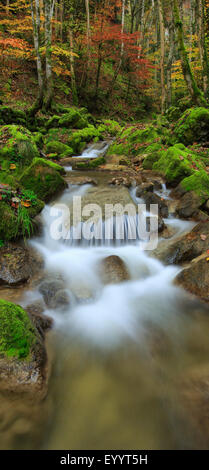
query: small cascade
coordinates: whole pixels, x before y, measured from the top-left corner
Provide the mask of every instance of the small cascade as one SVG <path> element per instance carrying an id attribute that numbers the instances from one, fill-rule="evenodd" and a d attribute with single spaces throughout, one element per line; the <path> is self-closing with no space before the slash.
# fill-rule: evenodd
<path id="1" fill-rule="evenodd" d="M 98 142 L 88 145 L 86 149 L 85 148 L 81 155 L 76 158 L 88 159 L 91 159 L 104 156 L 106 154 L 107 150 L 111 143 L 111 141 L 101 141 L 103 142 Z"/>

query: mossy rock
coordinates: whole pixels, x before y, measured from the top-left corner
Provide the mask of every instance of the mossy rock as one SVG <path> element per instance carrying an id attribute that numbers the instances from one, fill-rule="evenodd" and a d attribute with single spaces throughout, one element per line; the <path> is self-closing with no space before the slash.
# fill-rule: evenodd
<path id="1" fill-rule="evenodd" d="M 88 126 L 88 119 L 84 116 L 81 115 L 78 110 L 72 108 L 69 112 L 65 114 L 60 118 L 58 123 L 58 127 L 73 128 L 78 129 L 82 129 Z"/>
<path id="2" fill-rule="evenodd" d="M 165 115 L 167 118 L 169 122 L 175 122 L 182 116 L 182 112 L 180 108 L 178 107 L 172 106 L 166 111 Z"/>
<path id="3" fill-rule="evenodd" d="M 114 143 L 110 146 L 108 152 L 108 156 L 113 154 L 131 156 L 129 155 L 136 156 L 140 151 L 144 152 L 147 146 L 148 146 L 155 141 L 160 139 L 159 135 L 157 131 L 154 127 L 150 126 L 145 129 L 137 129 L 136 126 L 130 126 L 122 131 L 118 136 Z"/>
<path id="4" fill-rule="evenodd" d="M 17 223 L 17 218 L 13 209 L 5 202 L 1 201 L 0 206 L 0 239 L 6 241 L 8 241 L 17 237 L 18 230 Z"/>
<path id="5" fill-rule="evenodd" d="M 66 187 L 67 185 L 61 174 L 64 173 L 64 169 L 60 166 L 53 162 L 49 161 L 39 158 L 35 158 L 29 168 L 24 171 L 19 181 L 25 189 L 33 190 L 40 200 L 47 201 L 57 193 Z"/>
<path id="6" fill-rule="evenodd" d="M 101 124 L 99 125 L 98 130 L 102 133 L 106 133 L 112 136 L 117 136 L 122 130 L 122 129 L 120 125 L 117 121 L 111 120 L 106 120 L 108 119 L 104 120 L 103 120 Z"/>
<path id="7" fill-rule="evenodd" d="M 27 237 L 33 234 L 33 230 L 32 219 L 38 214 L 40 213 L 44 206 L 44 202 L 38 199 L 37 199 L 35 204 L 28 208 L 20 208 L 21 212 L 15 212 L 13 208 L 7 203 L 1 201 L 0 206 L 0 240 L 6 241 L 14 240 L 20 237 Z"/>
<path id="8" fill-rule="evenodd" d="M 64 157 L 72 156 L 73 152 L 72 148 L 65 144 L 61 142 L 57 141 L 53 140 L 55 141 L 51 141 L 46 144 L 46 150 L 47 154 L 52 154 L 54 153 L 60 156 L 64 153 Z"/>
<path id="9" fill-rule="evenodd" d="M 197 195 L 201 197 L 205 200 L 209 199 L 209 175 L 208 175 L 204 170 L 196 171 L 196 172 L 190 176 L 186 178 L 181 182 L 181 186 L 184 190 L 189 191 L 194 191 Z"/>
<path id="10" fill-rule="evenodd" d="M 75 164 L 74 168 L 79 169 L 91 169 L 99 167 L 101 165 L 105 164 L 105 158 L 103 157 L 99 157 L 91 160 L 87 160 L 87 162 L 79 162 Z"/>
<path id="11" fill-rule="evenodd" d="M 81 154 L 84 149 L 88 143 L 92 141 L 95 137 L 102 138 L 102 134 L 101 133 L 97 128 L 92 125 L 89 125 L 88 127 L 81 130 L 76 131 L 72 133 L 71 134 L 68 140 L 68 144 L 73 150 L 74 154 Z"/>
<path id="12" fill-rule="evenodd" d="M 33 137 L 34 141 L 38 148 L 42 149 L 44 144 L 44 137 L 42 133 L 40 132 L 35 132 L 34 134 L 33 132 Z"/>
<path id="13" fill-rule="evenodd" d="M 0 356 L 5 357 L 12 358 L 25 359 L 30 357 L 32 349 L 37 341 L 37 333 L 27 313 L 19 306 L 7 301 L 0 299 Z"/>
<path id="14" fill-rule="evenodd" d="M 181 118 L 180 118 L 175 127 L 174 132 L 179 141 L 186 145 L 190 145 L 196 142 L 209 142 L 209 110 L 203 107 L 196 107 L 198 108 L 193 108 L 186 110 Z"/>
<path id="15" fill-rule="evenodd" d="M 167 181 L 173 183 L 179 183 L 183 179 L 188 176 L 192 175 L 196 169 L 203 169 L 203 164 L 199 160 L 199 156 L 189 151 L 183 147 L 179 148 L 179 144 L 169 148 L 168 150 L 160 151 L 160 157 L 157 162 L 154 163 L 152 169 L 162 172 L 166 178 Z"/>
<path id="16" fill-rule="evenodd" d="M 6 159 L 8 162 L 12 162 L 17 164 L 21 166 L 27 165 L 31 163 L 33 159 L 39 156 L 38 148 L 37 147 L 33 136 L 31 132 L 24 127 L 15 125 L 9 125 L 0 127 L 0 162 Z"/>
<path id="17" fill-rule="evenodd" d="M 13 123 L 25 125 L 26 121 L 26 113 L 22 110 L 16 110 L 8 106 L 3 106 L 0 106 L 0 121 L 5 124 L 15 124 Z"/>

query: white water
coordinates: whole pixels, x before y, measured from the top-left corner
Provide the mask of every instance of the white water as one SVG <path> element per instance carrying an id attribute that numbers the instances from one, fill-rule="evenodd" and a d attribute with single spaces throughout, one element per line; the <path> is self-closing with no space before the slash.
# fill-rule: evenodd
<path id="1" fill-rule="evenodd" d="M 82 246 L 78 247 L 68 246 L 61 241 L 56 241 L 50 238 L 49 229 L 51 220 L 49 212 L 49 206 L 46 206 L 42 214 L 44 227 L 43 237 L 30 242 L 43 255 L 46 269 L 51 276 L 60 277 L 64 280 L 65 287 L 71 300 L 70 305 L 64 310 L 46 310 L 46 313 L 54 318 L 55 324 L 64 334 L 81 339 L 100 348 L 116 347 L 125 339 L 130 339 L 135 342 L 142 341 L 145 329 L 144 323 L 148 320 L 164 327 L 175 323 L 178 313 L 178 299 L 184 299 L 184 292 L 173 285 L 173 280 L 179 271 L 179 267 L 165 266 L 159 261 L 154 259 L 139 249 L 139 244 L 122 246 L 98 247 Z M 130 274 L 130 281 L 114 285 L 104 286 L 98 274 L 98 265 L 102 259 L 113 254 L 119 256 L 125 263 Z M 86 185 L 82 187 L 71 186 L 65 191 L 59 201 L 69 203 L 74 195 L 84 195 L 90 185 Z M 190 228 L 189 223 L 168 218 L 166 222 L 176 226 L 178 234 Z M 80 297 L 78 291 L 85 294 Z M 28 301 L 28 296 L 24 301 Z"/>
<path id="2" fill-rule="evenodd" d="M 94 143 L 87 146 L 86 150 L 85 148 L 81 155 L 76 158 L 80 158 L 84 159 L 85 158 L 90 159 L 105 155 L 106 152 L 110 144 L 110 142 L 104 141 L 102 142 Z"/>

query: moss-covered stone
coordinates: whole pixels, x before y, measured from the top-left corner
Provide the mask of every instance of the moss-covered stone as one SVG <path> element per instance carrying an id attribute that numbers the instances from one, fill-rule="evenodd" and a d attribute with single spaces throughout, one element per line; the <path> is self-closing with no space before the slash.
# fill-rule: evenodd
<path id="1" fill-rule="evenodd" d="M 199 170 L 201 171 L 196 171 L 195 173 L 188 177 L 184 179 L 181 183 L 182 188 L 187 191 L 193 191 L 197 194 L 203 198 L 203 200 L 207 200 L 209 197 L 209 175 L 203 170 Z"/>
<path id="2" fill-rule="evenodd" d="M 30 357 L 31 351 L 37 340 L 37 333 L 28 315 L 21 307 L 10 302 L 0 299 L 0 355 L 4 357 L 12 358 L 25 359 Z"/>
<path id="3" fill-rule="evenodd" d="M 158 139 L 160 139 L 156 129 L 151 126 L 144 129 L 139 129 L 138 130 L 136 126 L 132 126 L 125 129 L 121 132 L 117 138 L 109 148 L 108 155 L 114 154 L 121 155 L 132 156 L 130 155 L 136 156 L 140 151 L 144 151 L 146 148 L 148 146 Z"/>
<path id="4" fill-rule="evenodd" d="M 61 173 L 64 173 L 64 169 L 60 166 L 53 162 L 49 161 L 39 158 L 35 158 L 30 166 L 23 173 L 20 179 L 20 182 L 25 189 L 33 190 L 38 197 L 39 198 L 44 201 L 47 201 L 58 192 L 66 187 L 66 181 L 62 178 Z"/>
<path id="5" fill-rule="evenodd" d="M 176 121 L 181 117 L 182 113 L 181 109 L 179 107 L 171 106 L 166 112 L 165 116 L 166 116 L 169 121 L 170 122 L 174 122 Z"/>
<path id="6" fill-rule="evenodd" d="M 68 140 L 68 145 L 72 148 L 74 153 L 79 155 L 84 149 L 88 143 L 92 141 L 95 137 L 102 138 L 102 134 L 101 133 L 97 128 L 92 125 L 89 125 L 88 127 L 81 130 L 76 131 L 71 134 Z"/>
<path id="7" fill-rule="evenodd" d="M 209 110 L 203 107 L 198 107 L 196 108 L 192 108 L 185 111 L 183 115 L 176 124 L 174 132 L 179 141 L 185 144 L 185 145 L 189 145 L 195 142 L 209 142 Z"/>
<path id="8" fill-rule="evenodd" d="M 9 203 L 1 201 L 0 204 L 0 240 L 7 241 L 14 240 L 20 237 L 27 237 L 32 235 L 33 231 L 32 219 L 39 213 L 40 213 L 44 206 L 44 202 L 38 199 L 37 198 L 35 204 L 30 206 L 29 208 L 20 207 L 16 212 Z"/>
<path id="9" fill-rule="evenodd" d="M 9 162 L 15 163 L 21 166 L 32 163 L 33 158 L 38 157 L 39 153 L 35 142 L 32 133 L 22 126 L 12 125 L 6 126 L 0 126 L 0 163 L 5 159 Z"/>
<path id="10" fill-rule="evenodd" d="M 9 124 L 15 124 L 13 123 L 25 125 L 26 121 L 26 113 L 22 110 L 17 110 L 8 106 L 3 106 L 5 105 L 1 106 L 0 107 L 0 120 L 2 123 Z"/>
<path id="11" fill-rule="evenodd" d="M 33 137 L 34 141 L 38 148 L 42 149 L 44 144 L 44 137 L 42 133 L 40 132 L 35 132 L 34 134 L 33 132 Z"/>
<path id="12" fill-rule="evenodd" d="M 157 170 L 163 173 L 166 178 L 168 182 L 177 183 L 181 181 L 184 178 L 193 174 L 196 169 L 202 169 L 203 167 L 202 163 L 199 160 L 197 155 L 189 151 L 185 148 L 181 149 L 178 144 L 168 149 L 169 150 L 160 151 L 160 157 L 157 162 L 153 163 L 153 170 Z"/>
<path id="13" fill-rule="evenodd" d="M 117 121 L 112 120 L 108 119 L 110 120 L 103 120 L 101 124 L 99 125 L 98 130 L 102 133 L 106 133 L 112 136 L 115 136 L 120 133 L 122 129 L 120 125 Z"/>
<path id="14" fill-rule="evenodd" d="M 55 141 L 51 141 L 46 144 L 46 150 L 47 154 L 49 153 L 53 154 L 54 153 L 58 155 L 58 156 L 62 156 L 63 153 L 64 155 L 64 157 L 71 156 L 72 156 L 73 152 L 73 149 L 67 145 L 61 142 L 57 141 L 53 140 Z"/>
<path id="15" fill-rule="evenodd" d="M 17 218 L 13 209 L 5 202 L 0 201 L 0 239 L 6 241 L 16 238 L 18 229 L 17 224 Z"/>
<path id="16" fill-rule="evenodd" d="M 99 157 L 91 160 L 87 160 L 86 162 L 79 162 L 75 164 L 74 168 L 79 169 L 92 169 L 98 167 L 106 162 L 104 157 Z"/>

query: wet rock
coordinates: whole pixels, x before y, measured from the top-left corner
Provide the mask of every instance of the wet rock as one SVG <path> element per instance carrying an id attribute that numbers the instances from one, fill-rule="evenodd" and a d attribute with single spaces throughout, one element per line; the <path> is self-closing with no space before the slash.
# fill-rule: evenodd
<path id="1" fill-rule="evenodd" d="M 59 308 L 66 307 L 70 302 L 69 294 L 68 294 L 67 290 L 61 289 L 55 295 L 51 303 L 51 308 Z"/>
<path id="2" fill-rule="evenodd" d="M 168 216 L 168 206 L 165 200 L 164 199 L 159 197 L 158 195 L 151 192 L 146 192 L 143 196 L 143 198 L 146 204 L 147 211 L 150 211 L 150 206 L 151 204 L 155 204 L 158 205 L 158 212 L 161 217 L 167 218 Z"/>
<path id="3" fill-rule="evenodd" d="M 115 255 L 111 255 L 101 261 L 99 268 L 99 273 L 104 284 L 113 284 L 118 283 L 129 280 L 130 278 L 127 268 L 123 260 L 119 257 Z"/>
<path id="4" fill-rule="evenodd" d="M 198 214 L 198 210 L 202 205 L 202 198 L 192 191 L 185 193 L 180 200 L 177 206 L 176 211 L 177 215 L 185 219 L 193 217 Z"/>
<path id="5" fill-rule="evenodd" d="M 182 271 L 180 273 L 177 277 L 176 282 L 190 292 L 195 295 L 199 297 L 205 301 L 209 302 L 209 263 L 207 260 L 208 256 L 207 252 L 191 262 L 188 268 L 186 268 Z"/>
<path id="6" fill-rule="evenodd" d="M 209 221 L 200 223 L 193 228 L 193 230 L 186 234 L 175 239 L 169 244 L 161 250 L 158 251 L 159 258 L 163 261 L 170 264 L 180 264 L 188 262 L 197 257 L 203 253 L 208 249 L 209 235 Z"/>
<path id="7" fill-rule="evenodd" d="M 153 192 L 154 188 L 154 186 L 152 182 L 147 182 L 143 183 L 139 186 L 136 189 L 136 196 L 140 198 L 141 197 L 147 192 Z"/>
<path id="8" fill-rule="evenodd" d="M 76 176 L 78 175 L 70 177 L 67 178 L 68 183 L 72 184 L 81 185 L 90 184 L 96 186 L 98 185 L 97 181 L 93 178 L 85 176 Z"/>
<path id="9" fill-rule="evenodd" d="M 7 246 L 0 249 L 0 284 L 6 284 L 4 285 L 15 286 L 27 282 L 31 275 L 31 268 L 29 251 L 24 247 L 13 244 L 8 244 Z"/>
<path id="10" fill-rule="evenodd" d="M 53 322 L 51 318 L 43 314 L 45 307 L 43 302 L 41 301 L 37 301 L 27 306 L 26 309 L 34 325 L 37 329 L 41 337 L 44 339 L 47 331 L 52 328 Z"/>
<path id="11" fill-rule="evenodd" d="M 64 285 L 62 281 L 60 280 L 44 280 L 39 287 L 39 291 L 42 295 L 45 303 L 49 308 L 54 308 L 55 297 L 57 293 L 61 290 L 63 290 Z"/>
<path id="12" fill-rule="evenodd" d="M 46 395 L 47 389 L 47 378 L 48 374 L 47 367 L 47 357 L 44 342 L 44 335 L 41 335 L 35 324 L 28 315 L 28 313 L 19 306 L 12 303 L 0 300 L 0 345 L 1 352 L 0 363 L 0 390 L 5 392 L 20 393 L 29 393 L 34 395 L 35 399 L 41 399 Z"/>
<path id="13" fill-rule="evenodd" d="M 130 178 L 128 177 L 116 177 L 112 179 L 109 184 L 111 185 L 115 185 L 117 186 L 122 185 L 128 188 L 132 186 L 132 183 Z"/>

